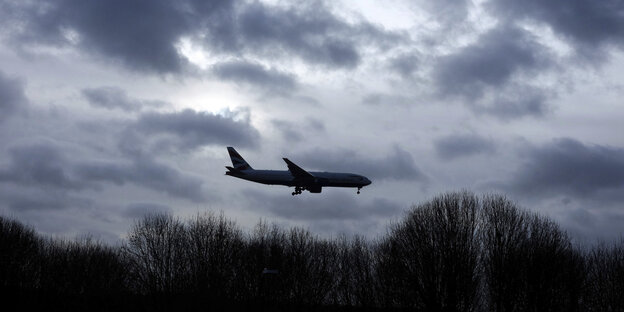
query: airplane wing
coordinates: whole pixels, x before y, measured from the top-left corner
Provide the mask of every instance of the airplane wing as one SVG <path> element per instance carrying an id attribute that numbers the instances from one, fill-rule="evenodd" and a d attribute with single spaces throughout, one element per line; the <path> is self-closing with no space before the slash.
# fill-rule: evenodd
<path id="1" fill-rule="evenodd" d="M 302 179 L 314 178 L 314 176 L 305 170 L 295 164 L 286 158 L 282 159 L 287 163 L 288 169 L 295 178 L 304 178 Z"/>

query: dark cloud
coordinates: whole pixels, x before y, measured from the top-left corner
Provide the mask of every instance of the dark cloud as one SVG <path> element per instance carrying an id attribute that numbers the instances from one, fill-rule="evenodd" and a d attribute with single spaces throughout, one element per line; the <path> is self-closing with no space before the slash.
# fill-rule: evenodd
<path id="1" fill-rule="evenodd" d="M 486 88 L 491 87 L 500 88 L 510 81 L 513 75 L 521 71 L 530 71 L 536 69 L 542 69 L 547 63 L 542 47 L 525 31 L 511 27 L 502 27 L 490 31 L 480 37 L 477 43 L 464 48 L 455 53 L 441 58 L 436 67 L 434 78 L 437 84 L 439 91 L 442 95 L 460 96 L 470 99 L 476 99 L 482 97 Z"/>
<path id="2" fill-rule="evenodd" d="M 0 122 L 4 121 L 10 116 L 22 109 L 27 103 L 27 99 L 25 95 L 22 83 L 19 80 L 8 77 L 0 70 Z"/>
<path id="3" fill-rule="evenodd" d="M 369 202 L 362 202 L 354 193 L 348 192 L 326 192 L 320 196 L 317 194 L 312 194 L 300 195 L 300 197 L 293 197 L 286 194 L 275 196 L 259 192 L 248 190 L 244 190 L 244 194 L 254 209 L 263 209 L 275 216 L 291 220 L 304 221 L 315 221 L 332 220 L 336 221 L 355 220 L 363 220 L 380 218 L 387 218 L 396 215 L 402 211 L 402 207 L 398 204 L 388 200 L 380 198 L 376 198 Z M 307 198 L 300 198 L 302 196 Z"/>
<path id="4" fill-rule="evenodd" d="M 317 149 L 304 153 L 300 153 L 288 158 L 305 169 L 309 170 L 313 169 L 325 171 L 350 172 L 365 175 L 373 180 L 377 179 L 382 180 L 411 180 L 426 181 L 427 177 L 415 164 L 411 154 L 396 145 L 388 156 L 381 158 L 375 158 L 363 156 L 352 150 L 333 150 Z"/>
<path id="5" fill-rule="evenodd" d="M 266 68 L 262 65 L 243 61 L 216 64 L 213 69 L 217 77 L 225 80 L 232 81 L 239 84 L 245 84 L 261 88 L 269 92 L 273 92 L 282 93 L 291 91 L 297 88 L 297 81 L 294 75 L 285 73 L 272 68 Z"/>
<path id="6" fill-rule="evenodd" d="M 311 5 L 304 5 L 299 8 L 282 8 L 270 7 L 256 2 L 244 8 L 239 17 L 242 37 L 249 46 L 262 50 L 266 53 L 274 54 L 278 51 L 285 51 L 299 56 L 308 62 L 322 64 L 332 67 L 352 68 L 357 66 L 361 59 L 357 44 L 354 40 L 358 30 L 338 19 L 325 6 L 318 2 Z"/>
<path id="7" fill-rule="evenodd" d="M 176 197 L 198 202 L 205 200 L 201 188 L 202 181 L 197 178 L 184 174 L 173 168 L 157 162 L 150 158 L 137 158 L 130 161 L 105 162 L 88 160 L 71 159 L 65 156 L 60 147 L 49 144 L 39 144 L 12 148 L 9 152 L 10 161 L 6 168 L 0 168 L 0 182 L 9 185 L 17 185 L 31 189 L 40 189 L 50 196 L 50 205 L 63 202 L 67 192 L 79 192 L 86 189 L 101 190 L 101 181 L 120 185 L 131 183 Z M 20 202 L 35 204 L 26 198 L 22 198 Z"/>
<path id="8" fill-rule="evenodd" d="M 108 109 L 113 109 L 118 108 L 127 111 L 138 111 L 144 106 L 161 107 L 166 105 L 166 102 L 160 101 L 150 101 L 133 99 L 128 96 L 126 91 L 117 87 L 101 87 L 97 88 L 86 88 L 81 90 L 82 95 L 87 99 L 92 106 L 105 108 Z"/>
<path id="9" fill-rule="evenodd" d="M 494 95 L 490 103 L 482 104 L 477 103 L 472 107 L 474 111 L 490 114 L 504 120 L 519 118 L 527 116 L 538 117 L 542 117 L 546 116 L 552 112 L 551 108 L 548 104 L 548 100 L 556 96 L 553 91 L 549 92 L 543 89 L 526 85 L 518 84 L 510 84 L 503 90 L 501 90 Z"/>
<path id="10" fill-rule="evenodd" d="M 131 183 L 160 192 L 163 192 L 174 197 L 186 199 L 196 202 L 201 202 L 205 200 L 201 187 L 202 183 L 200 179 L 180 172 L 173 168 L 149 158 L 138 158 L 129 163 L 121 162 L 87 162 L 77 165 L 75 170 L 77 175 L 86 181 L 95 182 L 106 182 L 118 185 L 123 185 L 126 183 Z"/>
<path id="11" fill-rule="evenodd" d="M 91 200 L 74 196 L 69 192 L 77 192 L 88 188 L 92 190 L 95 186 L 79 179 L 74 176 L 71 169 L 71 161 L 62 154 L 58 147 L 48 144 L 38 144 L 27 146 L 20 146 L 9 149 L 9 162 L 5 165 L 0 167 L 0 203 L 15 211 L 40 210 L 55 210 L 73 207 L 87 207 L 92 205 Z"/>
<path id="12" fill-rule="evenodd" d="M 126 206 L 123 211 L 122 215 L 129 218 L 138 219 L 151 214 L 170 214 L 173 212 L 172 208 L 166 205 L 159 204 L 155 203 L 133 203 Z"/>
<path id="13" fill-rule="evenodd" d="M 187 150 L 209 145 L 219 145 L 226 146 L 230 145 L 244 147 L 258 147 L 260 137 L 259 132 L 250 123 L 249 119 L 236 120 L 236 115 L 232 117 L 187 109 L 179 112 L 167 113 L 152 112 L 141 114 L 135 124 L 131 125 L 126 137 L 122 139 L 122 145 L 125 142 L 127 148 L 132 149 L 137 148 L 136 144 L 140 145 L 151 139 L 157 141 L 153 144 L 162 149 L 172 148 Z M 141 135 L 137 136 L 131 132 L 136 132 Z"/>
<path id="14" fill-rule="evenodd" d="M 317 132 L 325 132 L 326 130 L 325 124 L 321 120 L 313 118 L 309 117 L 311 118 L 307 118 L 305 125 L 309 128 L 309 130 Z"/>
<path id="15" fill-rule="evenodd" d="M 297 123 L 285 120 L 281 120 L 275 119 L 271 121 L 272 125 L 278 130 L 279 130 L 282 136 L 285 140 L 293 143 L 301 141 L 304 137 L 304 133 L 307 134 L 313 133 L 316 136 L 323 134 L 325 134 L 325 126 L 320 120 L 309 118 L 302 122 L 297 122 Z"/>
<path id="16" fill-rule="evenodd" d="M 153 71 L 164 73 L 180 71 L 185 62 L 176 51 L 175 42 L 190 29 L 189 20 L 182 3 L 159 0 L 145 0 L 125 1 L 121 0 L 105 1 L 94 1 L 63 0 L 51 2 L 20 3 L 16 8 L 16 17 L 23 25 L 17 39 L 22 42 L 61 45 L 73 44 L 87 51 L 120 62 L 131 69 Z M 68 36 L 73 33 L 75 38 L 73 42 Z"/>
<path id="17" fill-rule="evenodd" d="M 253 55 L 275 60 L 275 56 L 286 57 L 296 57 L 308 63 L 324 65 L 328 68 L 354 68 L 361 62 L 360 46 L 364 45 L 389 46 L 389 42 L 400 40 L 400 36 L 386 32 L 366 22 L 354 24 L 347 23 L 332 13 L 330 8 L 320 2 L 310 4 L 297 2 L 296 6 L 271 6 L 257 2 L 229 1 L 204 1 L 186 0 L 173 2 L 164 0 L 104 1 L 59 0 L 51 2 L 12 2 L 3 4 L 3 26 L 10 30 L 12 42 L 20 45 L 37 44 L 60 46 L 72 45 L 94 55 L 98 55 L 136 70 L 163 73 L 178 73 L 187 65 L 186 59 L 177 52 L 176 44 L 183 38 L 202 40 L 213 53 L 242 56 Z"/>
<path id="18" fill-rule="evenodd" d="M 5 206 L 11 211 L 16 213 L 32 211 L 61 210 L 72 208 L 86 208 L 93 207 L 94 203 L 91 199 L 80 197 L 70 194 L 67 190 L 59 188 L 48 188 L 26 187 L 22 185 L 14 184 L 4 181 L 0 181 L 0 207 Z"/>
<path id="19" fill-rule="evenodd" d="M 532 35 L 523 30 L 509 26 L 504 26 L 490 31 L 482 35 L 476 43 L 464 48 L 453 54 L 442 57 L 437 63 L 434 78 L 439 95 L 443 97 L 459 98 L 472 109 L 478 112 L 485 112 L 504 119 L 532 116 L 540 117 L 549 111 L 546 101 L 548 96 L 544 90 L 518 81 L 520 76 L 534 75 L 551 66 L 552 61 L 543 46 L 536 42 Z"/>
<path id="20" fill-rule="evenodd" d="M 624 193 L 624 149 L 597 145 L 586 145 L 573 139 L 566 138 L 557 140 L 550 144 L 530 149 L 525 156 L 525 161 L 520 167 L 507 187 L 512 191 L 517 193 L 540 196 L 559 196 L 563 195 L 578 198 L 600 195 L 611 192 Z"/>
<path id="21" fill-rule="evenodd" d="M 624 224 L 624 216 L 621 212 L 621 208 L 613 211 L 599 211 L 582 208 L 574 208 L 566 210 L 566 215 L 561 217 L 567 232 L 570 233 L 572 238 L 579 243 L 588 245 L 595 244 L 597 239 L 599 240 L 614 241 L 622 238 L 622 224 Z"/>
<path id="22" fill-rule="evenodd" d="M 393 58 L 390 60 L 389 65 L 390 70 L 394 71 L 404 78 L 410 78 L 417 69 L 419 64 L 419 59 L 416 55 L 412 54 L 405 54 Z"/>
<path id="23" fill-rule="evenodd" d="M 451 160 L 459 158 L 484 153 L 491 153 L 496 151 L 496 146 L 493 141 L 474 134 L 467 134 L 465 135 L 451 135 L 440 138 L 434 141 L 434 147 L 438 156 L 445 160 Z"/>
<path id="24" fill-rule="evenodd" d="M 293 123 L 283 120 L 274 120 L 270 123 L 281 132 L 283 138 L 287 141 L 293 142 L 297 142 L 302 139 L 302 135 L 295 125 Z"/>
<path id="25" fill-rule="evenodd" d="M 7 168 L 0 168 L 0 182 L 13 183 L 31 187 L 38 187 L 48 189 L 61 189 L 80 190 L 86 186 L 78 180 L 74 179 L 69 171 L 70 163 L 61 153 L 56 146 L 42 144 L 37 145 L 16 147 L 9 151 L 10 162 Z"/>
<path id="26" fill-rule="evenodd" d="M 371 105 L 375 106 L 380 105 L 388 105 L 409 106 L 415 104 L 416 100 L 406 96 L 394 94 L 378 93 L 369 93 L 362 98 L 362 103 L 366 105 Z"/>
<path id="27" fill-rule="evenodd" d="M 508 20 L 518 20 L 529 19 L 543 23 L 572 43 L 579 53 L 594 56 L 602 51 L 600 46 L 611 43 L 621 45 L 624 41 L 624 21 L 622 14 L 624 3 L 618 0 L 604 0 L 600 1 L 586 0 L 554 0 L 550 1 L 530 0 L 521 2 L 510 0 L 496 0 L 488 4 L 501 19 Z"/>

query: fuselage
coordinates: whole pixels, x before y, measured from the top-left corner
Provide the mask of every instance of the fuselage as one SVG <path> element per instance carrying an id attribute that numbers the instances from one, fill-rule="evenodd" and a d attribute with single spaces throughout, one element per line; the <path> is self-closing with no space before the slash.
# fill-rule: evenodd
<path id="1" fill-rule="evenodd" d="M 309 187 L 313 186 L 318 187 L 363 187 L 372 183 L 369 179 L 360 175 L 349 173 L 325 172 L 308 172 L 314 177 L 300 178 L 295 178 L 290 171 L 280 170 L 242 170 L 238 172 L 229 171 L 225 174 L 247 180 L 259 183 L 273 185 L 283 185 L 293 187 Z"/>

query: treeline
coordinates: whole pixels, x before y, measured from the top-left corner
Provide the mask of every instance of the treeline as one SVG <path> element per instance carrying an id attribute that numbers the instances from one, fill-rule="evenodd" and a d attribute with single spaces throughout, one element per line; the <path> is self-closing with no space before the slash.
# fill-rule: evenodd
<path id="1" fill-rule="evenodd" d="M 545 217 L 520 209 L 512 202 L 499 195 L 479 196 L 466 192 L 445 194 L 412 208 L 403 219 L 390 225 L 385 236 L 372 240 L 363 237 L 323 239 L 302 228 L 284 228 L 261 221 L 251 233 L 246 233 L 222 215 L 205 214 L 186 221 L 167 215 L 149 215 L 135 222 L 123 245 L 112 247 L 92 240 L 62 241 L 39 237 L 33 230 L 7 218 L 0 218 L 0 291 L 8 300 L 23 306 L 52 310 L 221 310 L 225 308 L 245 310 L 329 310 L 504 311 L 624 311 L 624 240 L 611 245 L 601 244 L 586 249 L 573 245 L 569 237 L 557 224 Z"/>

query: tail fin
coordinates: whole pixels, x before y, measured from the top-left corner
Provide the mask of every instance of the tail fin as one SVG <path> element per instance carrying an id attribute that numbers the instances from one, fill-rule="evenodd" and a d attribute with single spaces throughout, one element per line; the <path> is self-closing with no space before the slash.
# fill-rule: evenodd
<path id="1" fill-rule="evenodd" d="M 253 170 L 253 169 L 233 147 L 227 147 L 234 169 L 239 170 Z"/>

